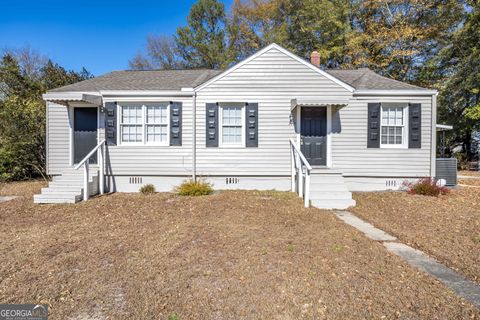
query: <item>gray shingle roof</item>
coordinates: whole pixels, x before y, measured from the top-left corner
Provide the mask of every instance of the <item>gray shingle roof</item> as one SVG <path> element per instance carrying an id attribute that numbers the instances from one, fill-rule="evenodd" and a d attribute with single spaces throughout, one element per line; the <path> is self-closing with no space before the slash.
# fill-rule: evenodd
<path id="1" fill-rule="evenodd" d="M 114 71 L 101 76 L 51 90 L 49 92 L 72 92 L 87 91 L 110 90 L 178 90 L 182 88 L 190 88 L 195 87 L 217 75 L 223 71 L 219 70 L 210 70 L 203 69 L 199 70 L 163 70 L 141 71 Z"/>
<path id="2" fill-rule="evenodd" d="M 49 92 L 77 92 L 107 90 L 179 90 L 182 88 L 189 88 L 196 87 L 224 71 L 216 70 L 201 69 L 199 70 L 164 70 L 142 71 L 116 71 L 94 78 L 51 90 Z M 423 88 L 398 81 L 381 76 L 366 68 L 351 70 L 333 69 L 325 71 L 336 78 L 348 84 L 358 90 L 422 90 Z"/>
<path id="3" fill-rule="evenodd" d="M 329 74 L 351 86 L 357 90 L 425 90 L 423 88 L 381 76 L 367 68 L 359 68 L 361 69 L 349 70 L 336 69 L 324 70 Z"/>

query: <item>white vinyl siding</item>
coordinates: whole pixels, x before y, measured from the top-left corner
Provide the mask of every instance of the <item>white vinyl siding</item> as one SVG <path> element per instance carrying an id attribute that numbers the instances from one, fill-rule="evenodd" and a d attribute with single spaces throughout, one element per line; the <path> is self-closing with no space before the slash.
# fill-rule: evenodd
<path id="1" fill-rule="evenodd" d="M 336 101 L 347 104 L 352 94 L 343 87 L 307 66 L 276 49 L 273 48 L 198 91 L 196 100 L 197 106 L 197 174 L 203 176 L 219 176 L 223 175 L 234 176 L 290 176 L 290 154 L 289 138 L 296 138 L 295 118 L 291 123 L 291 107 L 292 99 L 314 100 L 319 102 Z M 219 131 L 219 148 L 206 147 L 206 121 L 205 117 L 206 103 L 217 103 L 221 105 L 240 103 L 258 103 L 258 147 L 253 148 L 233 147 L 222 146 Z M 245 136 L 245 126 L 242 131 Z M 219 118 L 219 128 L 221 123 Z"/>
<path id="2" fill-rule="evenodd" d="M 118 97 L 104 98 L 108 102 L 117 102 L 118 106 L 117 113 L 121 115 L 121 105 L 159 105 L 159 101 L 175 101 L 182 102 L 182 146 L 169 146 L 169 133 L 166 144 L 156 142 L 141 144 L 131 144 L 112 146 L 108 146 L 109 175 L 142 176 L 173 176 L 184 177 L 191 175 L 192 163 L 192 97 L 186 97 L 170 96 L 158 97 L 153 96 L 144 98 L 132 97 Z M 145 125 L 158 125 L 153 122 L 158 122 L 158 118 L 164 117 L 157 114 L 156 119 L 147 120 Z M 100 129 L 100 137 L 104 137 L 104 130 Z M 169 124 L 169 117 L 167 111 L 167 124 Z M 150 138 L 156 139 L 151 134 Z M 120 137 L 120 131 L 118 131 L 118 137 Z M 139 187 L 135 186 L 135 192 Z M 101 124 L 103 118 L 101 113 Z M 164 119 L 160 122 L 165 123 Z"/>
<path id="3" fill-rule="evenodd" d="M 73 128 L 73 119 L 70 119 L 68 107 L 50 102 L 47 102 L 47 174 L 52 175 L 61 174 L 63 169 L 70 167 L 70 125 L 71 123 Z"/>
<path id="4" fill-rule="evenodd" d="M 290 179 L 290 155 L 289 138 L 297 138 L 296 125 L 296 115 L 291 113 L 291 99 L 302 99 L 319 103 L 336 101 L 346 107 L 332 107 L 332 168 L 343 172 L 346 177 L 368 177 L 375 179 L 382 177 L 424 177 L 430 175 L 432 138 L 432 96 L 405 97 L 383 96 L 355 96 L 339 85 L 281 52 L 273 48 L 200 90 L 196 97 L 197 175 L 214 178 L 222 176 L 251 176 L 258 180 L 259 189 L 264 185 L 265 177 L 275 176 L 282 179 Z M 104 97 L 105 102 L 118 102 L 117 116 L 121 114 L 120 106 L 131 104 L 136 101 L 140 104 L 150 100 L 152 105 L 159 101 L 182 101 L 182 146 L 166 146 L 151 144 L 108 146 L 107 174 L 119 176 L 158 176 L 162 178 L 184 177 L 192 174 L 192 158 L 193 118 L 192 97 L 173 96 L 163 97 L 133 97 Z M 421 149 L 367 148 L 368 103 L 420 103 L 422 108 L 421 125 Z M 206 103 L 224 102 L 233 104 L 240 102 L 258 103 L 258 148 L 206 148 Z M 48 122 L 47 126 L 48 152 L 47 157 L 49 174 L 59 174 L 63 168 L 69 167 L 69 121 L 67 107 L 48 103 Z M 99 140 L 105 138 L 104 113 L 100 113 Z M 154 131 L 150 137 L 155 140 L 164 133 Z M 145 121 L 145 125 L 160 125 L 153 120 Z M 120 139 L 119 127 L 116 138 Z M 120 127 L 120 118 L 116 124 Z M 138 186 L 132 186 L 136 191 Z"/>
<path id="5" fill-rule="evenodd" d="M 154 103 L 150 104 L 143 104 L 133 105 L 125 104 L 120 106 L 121 113 L 120 120 L 120 145 L 138 145 L 149 144 L 168 145 L 168 132 L 169 128 L 168 123 L 169 118 L 168 115 L 169 107 L 167 103 Z"/>
<path id="6" fill-rule="evenodd" d="M 244 119 L 243 121 L 244 108 L 241 106 L 221 106 L 220 109 L 221 110 L 220 115 L 221 119 L 220 122 L 221 124 L 220 128 L 221 146 L 242 146 L 244 139 Z"/>
<path id="7" fill-rule="evenodd" d="M 380 134 L 381 138 L 380 145 L 381 148 L 406 148 L 408 139 L 407 132 L 407 106 L 389 105 L 381 105 L 381 129 Z"/>
<path id="8" fill-rule="evenodd" d="M 430 175 L 430 158 L 432 135 L 432 113 L 431 96 L 417 97 L 360 96 L 351 99 L 348 105 L 332 113 L 332 165 L 334 169 L 341 170 L 345 176 L 384 177 L 426 177 Z M 422 108 L 421 127 L 421 148 L 410 149 L 406 148 L 367 148 L 368 110 L 368 103 L 376 103 L 380 101 L 384 105 L 390 103 L 397 104 L 420 103 Z"/>
<path id="9" fill-rule="evenodd" d="M 290 172 L 289 138 L 296 138 L 296 113 L 291 120 L 291 99 L 314 101 L 318 103 L 335 101 L 339 104 L 346 104 L 346 107 L 332 107 L 332 119 L 331 146 L 332 168 L 343 172 L 346 176 L 369 177 L 424 177 L 430 175 L 430 164 L 432 116 L 431 96 L 410 97 L 368 96 L 354 96 L 344 88 L 289 57 L 276 49 L 271 49 L 202 89 L 197 94 L 197 174 L 207 176 L 227 175 L 274 176 L 288 176 Z M 380 148 L 373 149 L 367 148 L 368 110 L 368 103 L 391 103 L 405 105 L 409 103 L 422 103 L 422 124 L 421 133 L 422 144 L 420 149 Z M 230 102 L 234 103 L 240 101 L 258 103 L 258 148 L 205 148 L 205 104 L 215 102 Z"/>

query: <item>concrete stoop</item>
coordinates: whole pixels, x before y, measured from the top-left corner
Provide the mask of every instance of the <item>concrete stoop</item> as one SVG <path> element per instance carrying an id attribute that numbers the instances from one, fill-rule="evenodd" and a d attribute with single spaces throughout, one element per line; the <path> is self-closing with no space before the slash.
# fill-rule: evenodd
<path id="1" fill-rule="evenodd" d="M 310 201 L 311 205 L 321 209 L 346 209 L 350 207 L 355 206 L 356 202 L 352 198 L 352 194 L 348 189 L 341 172 L 337 172 L 329 169 L 316 169 L 314 168 L 311 173 L 310 182 Z"/>
<path id="2" fill-rule="evenodd" d="M 75 203 L 81 201 L 83 198 L 83 183 L 84 175 L 83 170 L 79 169 L 79 170 L 68 169 L 63 171 L 61 175 L 54 176 L 48 187 L 41 190 L 41 194 L 34 195 L 34 203 Z M 91 167 L 89 174 L 89 195 L 92 196 L 98 194 L 98 169 Z"/>

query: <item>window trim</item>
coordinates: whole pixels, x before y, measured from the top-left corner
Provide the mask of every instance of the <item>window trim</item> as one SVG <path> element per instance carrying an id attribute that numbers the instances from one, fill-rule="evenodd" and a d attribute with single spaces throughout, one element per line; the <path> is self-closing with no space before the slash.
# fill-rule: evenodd
<path id="1" fill-rule="evenodd" d="M 170 115 L 171 101 L 149 101 L 147 102 L 126 102 L 118 103 L 117 106 L 118 110 L 117 115 L 117 146 L 134 146 L 136 147 L 153 146 L 165 147 L 170 146 L 170 133 L 171 127 L 170 120 Z M 166 141 L 162 142 L 147 142 L 147 105 L 155 105 L 157 104 L 166 104 L 167 120 L 167 136 Z M 122 121 L 123 107 L 128 107 L 131 106 L 142 106 L 142 142 L 123 142 L 122 139 L 123 132 L 122 129 L 122 125 L 124 125 Z"/>
<path id="2" fill-rule="evenodd" d="M 385 149 L 408 149 L 408 141 L 409 135 L 408 137 L 409 119 L 409 107 L 408 103 L 381 103 L 380 108 L 380 116 L 379 120 L 380 128 L 379 136 L 380 140 L 380 148 Z M 403 108 L 403 119 L 404 119 L 402 139 L 402 144 L 382 144 L 382 127 L 384 127 L 382 123 L 383 115 L 383 107 L 399 107 Z M 393 127 L 387 125 L 386 127 Z M 392 126 L 395 127 L 400 127 L 398 126 Z"/>
<path id="3" fill-rule="evenodd" d="M 221 148 L 246 148 L 245 131 L 245 121 L 246 123 L 245 114 L 245 103 L 219 103 L 219 113 L 218 117 L 219 127 L 219 137 L 218 146 Z M 241 143 L 223 143 L 223 107 L 240 107 L 241 119 Z"/>

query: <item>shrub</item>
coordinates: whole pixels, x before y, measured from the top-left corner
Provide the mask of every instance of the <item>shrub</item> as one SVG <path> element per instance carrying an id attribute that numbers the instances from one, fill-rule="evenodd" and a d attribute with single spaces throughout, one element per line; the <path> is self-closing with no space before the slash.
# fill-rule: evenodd
<path id="1" fill-rule="evenodd" d="M 147 195 L 152 194 L 156 192 L 155 187 L 153 184 L 145 184 L 147 185 L 143 185 L 140 189 L 140 192 L 143 194 Z"/>
<path id="2" fill-rule="evenodd" d="M 191 179 L 187 180 L 185 180 L 181 185 L 175 188 L 175 192 L 183 196 L 197 196 L 208 195 L 214 192 L 211 184 L 206 182 L 205 181 L 201 179 L 197 181 L 195 181 Z"/>
<path id="3" fill-rule="evenodd" d="M 407 188 L 407 192 L 410 194 L 422 195 L 427 196 L 437 196 L 447 194 L 450 190 L 446 187 L 438 186 L 435 179 L 429 178 L 425 178 L 413 183 L 408 182 L 404 182 L 404 186 Z"/>

